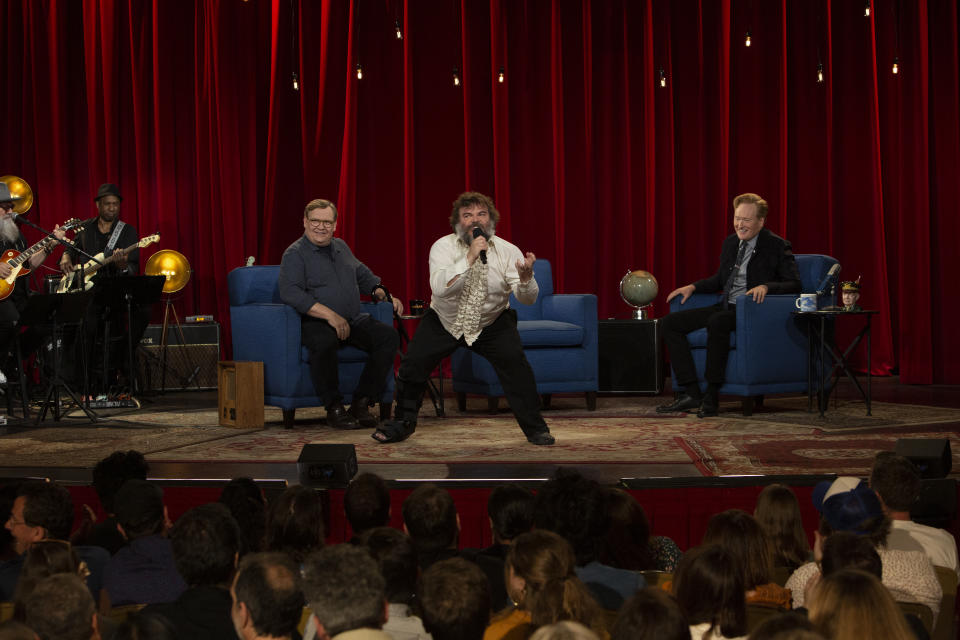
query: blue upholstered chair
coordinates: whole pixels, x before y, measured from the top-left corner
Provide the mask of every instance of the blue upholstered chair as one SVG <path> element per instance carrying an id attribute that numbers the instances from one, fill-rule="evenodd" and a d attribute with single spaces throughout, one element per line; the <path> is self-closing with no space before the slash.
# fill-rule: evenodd
<path id="1" fill-rule="evenodd" d="M 549 406 L 551 393 L 585 392 L 588 409 L 595 410 L 598 385 L 598 325 L 596 296 L 591 294 L 553 294 L 552 266 L 548 260 L 538 259 L 534 264 L 534 273 L 539 289 L 538 300 L 532 305 L 521 304 L 511 294 L 510 305 L 518 314 L 518 329 L 524 348 L 524 352 L 532 367 L 544 405 Z M 486 359 L 467 349 L 459 348 L 451 358 L 452 382 L 460 411 L 466 410 L 466 393 L 487 395 L 490 410 L 496 410 L 499 398 L 504 392 L 492 367 Z"/>
<path id="2" fill-rule="evenodd" d="M 307 349 L 301 345 L 301 315 L 280 300 L 278 287 L 279 265 L 238 267 L 228 274 L 228 281 L 233 351 L 233 359 L 241 361 L 262 361 L 264 365 L 265 404 L 280 407 L 283 412 L 284 425 L 288 428 L 292 427 L 296 408 L 323 405 L 315 392 L 310 374 Z M 349 404 L 367 358 L 367 352 L 349 346 L 339 349 L 339 384 L 345 403 Z M 380 321 L 393 325 L 392 305 L 384 303 L 363 303 L 364 310 Z M 395 386 L 393 372 L 391 369 L 383 394 L 379 400 L 381 418 L 389 417 Z"/>
<path id="3" fill-rule="evenodd" d="M 808 357 L 807 328 L 804 321 L 795 317 L 797 294 L 783 295 L 768 295 L 761 305 L 744 295 L 738 298 L 736 306 L 736 329 L 730 336 L 731 345 L 721 394 L 743 396 L 743 413 L 748 416 L 752 414 L 755 399 L 769 394 L 807 392 Z M 817 254 L 799 254 L 795 256 L 804 293 L 813 293 L 837 260 L 829 256 Z M 688 337 L 701 386 L 706 387 L 704 380 L 707 335 L 706 328 L 689 333 Z M 709 306 L 722 299 L 721 294 L 693 294 L 681 307 L 679 295 L 670 302 L 671 311 Z M 821 307 L 831 303 L 825 295 L 818 303 Z M 678 388 L 676 378 L 672 372 L 674 389 Z"/>

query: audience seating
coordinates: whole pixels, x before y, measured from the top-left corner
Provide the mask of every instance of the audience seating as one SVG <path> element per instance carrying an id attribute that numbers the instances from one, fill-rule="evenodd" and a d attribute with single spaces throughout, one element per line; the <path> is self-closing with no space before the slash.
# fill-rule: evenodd
<path id="1" fill-rule="evenodd" d="M 129 604 L 113 607 L 109 611 L 107 617 L 118 624 L 123 623 L 127 618 L 136 613 L 146 606 L 145 604 Z"/>
<path id="2" fill-rule="evenodd" d="M 950 568 L 935 565 L 934 569 L 943 592 L 939 615 L 931 633 L 931 640 L 954 640 L 957 636 L 954 623 L 958 585 L 958 578 L 956 572 Z"/>
<path id="3" fill-rule="evenodd" d="M 932 610 L 928 607 L 920 603 L 912 602 L 904 602 L 898 601 L 897 604 L 904 615 L 914 615 L 919 618 L 928 634 L 932 633 L 934 623 Z"/>
<path id="4" fill-rule="evenodd" d="M 747 626 L 748 632 L 751 632 L 764 621 L 769 618 L 787 611 L 775 605 L 759 603 L 749 602 L 746 604 L 747 622 Z"/>
<path id="5" fill-rule="evenodd" d="M 14 612 L 14 602 L 0 602 L 0 623 L 5 622 L 8 620 L 12 619 Z"/>

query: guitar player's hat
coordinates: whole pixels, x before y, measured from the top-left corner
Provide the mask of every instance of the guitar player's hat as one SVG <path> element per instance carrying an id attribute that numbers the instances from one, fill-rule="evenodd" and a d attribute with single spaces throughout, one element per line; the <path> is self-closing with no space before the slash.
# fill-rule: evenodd
<path id="1" fill-rule="evenodd" d="M 100 186 L 94 199 L 95 202 L 104 197 L 112 195 L 122 200 L 118 187 L 112 183 L 105 183 Z"/>
<path id="2" fill-rule="evenodd" d="M 0 182 L 0 203 L 11 203 L 21 199 L 21 196 L 13 194 L 9 191 L 8 185 L 4 182 Z"/>

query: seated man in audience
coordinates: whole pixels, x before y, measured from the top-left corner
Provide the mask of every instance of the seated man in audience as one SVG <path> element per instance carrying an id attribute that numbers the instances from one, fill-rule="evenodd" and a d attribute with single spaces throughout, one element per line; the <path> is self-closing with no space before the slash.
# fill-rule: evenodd
<path id="1" fill-rule="evenodd" d="M 344 494 L 344 505 L 345 513 L 353 534 L 352 542 L 356 542 L 361 534 L 367 530 L 388 525 L 391 513 L 391 502 L 389 490 L 381 477 L 372 473 L 363 473 L 356 476 L 349 484 Z"/>
<path id="2" fill-rule="evenodd" d="M 419 486 L 407 497 L 402 506 L 404 529 L 410 537 L 416 549 L 421 570 L 425 570 L 432 564 L 438 561 L 458 556 L 458 541 L 460 529 L 460 522 L 453 499 L 447 491 L 432 484 L 428 483 Z"/>
<path id="3" fill-rule="evenodd" d="M 305 599 L 313 614 L 304 633 L 304 640 L 345 640 L 349 638 L 368 640 L 391 640 L 391 636 L 381 630 L 387 616 L 387 602 L 385 592 L 385 582 L 376 563 L 366 550 L 350 544 L 341 544 L 316 551 L 308 557 L 302 569 L 303 591 Z"/>
<path id="4" fill-rule="evenodd" d="M 172 545 L 166 534 L 167 513 L 160 488 L 144 480 L 133 479 L 126 482 L 116 495 L 114 500 L 117 528 L 128 543 L 109 560 L 105 570 L 99 606 L 101 613 L 107 614 L 112 606 L 169 602 L 176 600 L 186 588 L 186 584 L 176 569 Z"/>
<path id="5" fill-rule="evenodd" d="M 287 640 L 294 637 L 303 611 L 304 600 L 300 585 L 299 568 L 287 555 L 280 553 L 256 553 L 245 556 L 238 568 L 230 593 L 232 600 L 231 614 L 237 635 L 242 640 L 255 640 L 259 638 L 266 638 Z"/>
<path id="6" fill-rule="evenodd" d="M 173 602 L 148 605 L 143 612 L 163 615 L 173 623 L 181 638 L 202 638 L 206 640 L 237 640 L 231 614 L 232 602 L 229 590 L 241 548 L 241 531 L 226 506 L 214 503 L 198 506 L 188 511 L 180 517 L 170 532 L 170 537 L 177 570 L 189 587 Z"/>
<path id="7" fill-rule="evenodd" d="M 25 622 L 37 635 L 40 640 L 97 640 L 101 638 L 100 623 L 92 596 L 79 577 L 71 574 L 55 574 L 40 581 L 25 602 Z"/>
<path id="8" fill-rule="evenodd" d="M 14 538 L 14 547 L 18 556 L 0 566 L 0 602 L 13 600 L 13 594 L 23 563 L 23 555 L 34 542 L 45 539 L 69 540 L 74 517 L 73 503 L 69 491 L 62 486 L 52 482 L 28 481 L 20 485 L 6 527 Z M 85 562 L 90 573 L 86 582 L 91 594 L 99 594 L 102 584 L 103 571 L 110 554 L 100 547 L 88 546 L 74 546 L 77 556 Z"/>
<path id="9" fill-rule="evenodd" d="M 911 518 L 910 511 L 920 495 L 921 481 L 919 470 L 910 460 L 893 452 L 886 451 L 877 454 L 871 470 L 870 485 L 880 499 L 885 513 L 890 518 L 892 527 L 886 546 L 891 549 L 924 551 L 934 565 L 949 568 L 960 574 L 956 539 L 948 531 L 914 522 Z"/>
<path id="10" fill-rule="evenodd" d="M 490 617 L 491 603 L 487 579 L 477 566 L 461 558 L 452 558 L 435 563 L 423 575 L 419 595 L 424 625 L 434 640 L 481 640 Z"/>
<path id="11" fill-rule="evenodd" d="M 411 605 L 414 601 L 419 574 L 416 551 L 408 535 L 396 529 L 384 526 L 365 531 L 358 542 L 377 562 L 386 584 L 385 591 L 388 604 L 388 618 L 382 629 L 396 640 L 430 640 L 429 634 L 425 631 L 421 618 L 411 613 Z"/>
<path id="12" fill-rule="evenodd" d="M 117 529 L 113 500 L 115 495 L 127 480 L 133 479 L 146 480 L 150 468 L 142 453 L 134 450 L 116 451 L 97 463 L 93 471 L 93 485 L 103 510 L 108 515 L 102 522 L 94 522 L 92 508 L 83 504 L 83 511 L 86 516 L 72 537 L 73 544 L 99 546 L 108 550 L 112 556 L 127 543 Z"/>

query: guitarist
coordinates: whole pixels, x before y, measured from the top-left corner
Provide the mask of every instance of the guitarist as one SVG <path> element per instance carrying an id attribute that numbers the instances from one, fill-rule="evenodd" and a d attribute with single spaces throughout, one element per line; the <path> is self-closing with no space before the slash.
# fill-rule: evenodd
<path id="1" fill-rule="evenodd" d="M 26 305 L 28 292 L 26 278 L 18 278 L 12 293 L 0 302 L 0 365 L 6 364 L 6 359 L 16 332 L 16 324 L 23 309 Z M 13 216 L 13 207 L 19 196 L 11 194 L 6 183 L 0 182 L 0 254 L 12 249 L 21 252 L 28 248 Z M 38 346 L 40 338 L 31 331 L 22 338 L 21 348 L 24 355 L 30 354 Z M 31 269 L 38 267 L 50 253 L 50 248 L 40 251 L 30 257 L 28 264 Z M 13 270 L 6 260 L 0 260 L 0 278 L 7 278 Z M 54 232 L 57 238 L 63 239 L 65 234 L 58 226 Z M 0 385 L 7 381 L 0 366 Z"/>
<path id="2" fill-rule="evenodd" d="M 92 256 L 102 252 L 111 259 L 98 273 L 98 277 L 138 275 L 139 270 L 139 249 L 135 248 L 128 255 L 119 250 L 136 244 L 139 238 L 137 231 L 133 226 L 120 220 L 120 207 L 122 199 L 118 187 L 112 183 L 104 183 L 99 188 L 94 200 L 98 215 L 84 223 L 79 229 L 74 242 L 76 246 Z M 84 324 L 85 353 L 90 364 L 99 364 L 103 362 L 103 351 L 95 355 L 93 348 L 101 328 L 106 320 L 111 320 L 111 336 L 123 336 L 127 327 L 124 307 L 111 309 L 97 303 L 96 296 L 88 308 Z M 138 344 L 149 321 L 150 306 L 134 306 L 129 328 L 134 345 Z M 60 262 L 61 271 L 65 274 L 71 273 L 87 258 L 72 250 L 63 252 Z M 121 345 L 108 361 L 118 364 L 125 371 L 127 363 L 125 346 Z M 76 381 L 81 377 L 81 373 L 75 365 L 73 371 Z M 129 381 L 131 372 L 126 372 Z M 96 380 L 92 374 L 89 380 Z"/>

